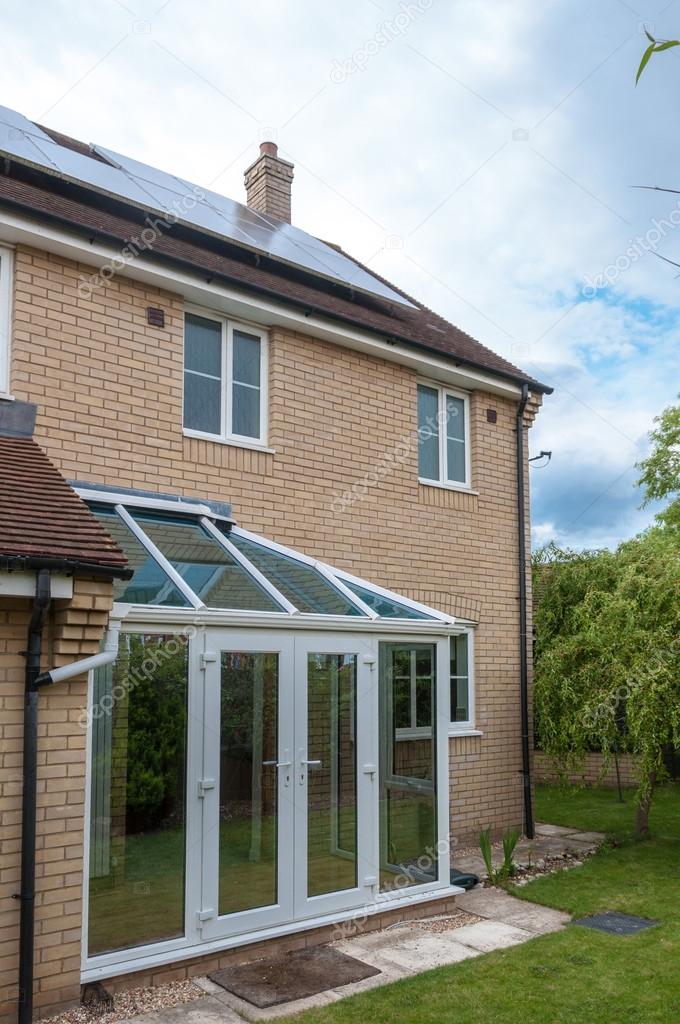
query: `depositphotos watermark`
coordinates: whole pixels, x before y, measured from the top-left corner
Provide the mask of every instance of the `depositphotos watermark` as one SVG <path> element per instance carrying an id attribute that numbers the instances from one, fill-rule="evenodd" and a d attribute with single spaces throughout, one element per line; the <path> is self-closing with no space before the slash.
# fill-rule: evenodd
<path id="1" fill-rule="evenodd" d="M 680 225 L 680 200 L 667 216 L 660 220 L 655 219 L 651 220 L 651 226 L 646 233 L 629 240 L 628 248 L 622 253 L 610 264 L 594 276 L 586 275 L 581 291 L 584 298 L 591 299 L 600 291 L 610 287 L 642 257 L 655 252 L 659 244 L 667 235 L 671 231 Z"/>
<path id="2" fill-rule="evenodd" d="M 132 263 L 141 253 L 152 251 L 159 238 L 183 217 L 181 216 L 190 211 L 205 198 L 205 194 L 199 187 L 193 187 L 190 193 L 182 196 L 173 201 L 174 209 L 165 211 L 162 215 L 155 216 L 149 215 L 145 218 L 145 225 L 140 234 L 129 239 L 118 255 L 105 262 L 96 273 L 86 277 L 81 274 L 78 286 L 79 298 L 90 299 L 95 290 L 102 287 L 116 275 Z"/>
<path id="3" fill-rule="evenodd" d="M 379 23 L 375 34 L 352 52 L 350 56 L 343 59 L 334 58 L 329 77 L 334 84 L 342 84 L 352 75 L 358 71 L 365 71 L 371 60 L 396 38 L 405 34 L 417 19 L 432 7 L 434 0 L 416 0 L 409 3 L 401 2 L 397 13 L 391 18 Z"/>

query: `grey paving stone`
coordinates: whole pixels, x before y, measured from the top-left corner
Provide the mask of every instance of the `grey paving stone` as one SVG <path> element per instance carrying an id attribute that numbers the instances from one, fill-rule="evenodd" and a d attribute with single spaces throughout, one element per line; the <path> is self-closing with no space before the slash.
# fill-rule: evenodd
<path id="1" fill-rule="evenodd" d="M 488 952 L 509 947 L 523 942 L 535 936 L 531 932 L 497 920 L 486 920 L 456 930 L 456 938 L 458 942 L 483 952 Z"/>

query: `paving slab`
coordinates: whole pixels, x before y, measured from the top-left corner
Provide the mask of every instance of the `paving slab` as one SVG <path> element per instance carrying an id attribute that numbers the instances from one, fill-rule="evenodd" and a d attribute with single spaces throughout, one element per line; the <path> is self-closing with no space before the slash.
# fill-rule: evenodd
<path id="1" fill-rule="evenodd" d="M 606 833 L 592 832 L 576 832 L 570 835 L 569 840 L 573 842 L 593 844 L 600 844 L 604 842 L 606 838 Z"/>
<path id="2" fill-rule="evenodd" d="M 522 943 L 535 936 L 532 932 L 495 920 L 486 920 L 462 928 L 457 930 L 457 941 L 481 952 L 489 952 Z"/>
<path id="3" fill-rule="evenodd" d="M 535 830 L 536 835 L 554 837 L 571 835 L 578 830 L 573 827 L 560 826 L 547 823 L 540 823 L 536 825 Z"/>
<path id="4" fill-rule="evenodd" d="M 535 934 L 545 934 L 563 929 L 570 920 L 570 916 L 566 913 L 518 899 L 502 890 L 491 888 L 484 889 L 478 888 L 459 898 L 457 905 L 463 910 L 484 918 L 502 922 Z"/>
<path id="5" fill-rule="evenodd" d="M 448 933 L 429 933 L 417 928 L 405 926 L 363 936 L 359 943 L 355 939 L 341 945 L 341 952 L 347 952 L 350 946 L 352 956 L 379 968 L 397 968 L 406 973 L 411 974 L 457 962 L 477 954 L 464 944 L 457 941 L 457 936 L 464 929 L 457 929 Z"/>
<path id="6" fill-rule="evenodd" d="M 128 1018 L 127 1024 L 243 1024 L 243 1018 L 224 1004 L 221 1000 L 210 994 L 191 1002 L 177 1005 L 173 1007 L 160 1009 Z M 200 987 L 205 988 L 201 983 Z"/>

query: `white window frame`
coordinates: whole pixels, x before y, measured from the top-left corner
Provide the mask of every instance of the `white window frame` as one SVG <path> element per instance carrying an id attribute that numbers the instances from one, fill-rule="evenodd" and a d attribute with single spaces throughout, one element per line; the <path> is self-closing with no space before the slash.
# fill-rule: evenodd
<path id="1" fill-rule="evenodd" d="M 14 254 L 13 249 L 0 244 L 0 397 L 9 397 L 10 383 L 11 324 L 12 318 L 12 287 L 14 263 Z"/>
<path id="2" fill-rule="evenodd" d="M 437 392 L 438 402 L 439 477 L 435 478 L 418 477 L 420 483 L 425 485 L 438 486 L 450 489 L 471 491 L 471 456 L 470 431 L 469 394 L 428 379 L 418 378 L 416 384 L 416 418 L 418 405 L 418 387 L 424 387 Z M 464 481 L 448 480 L 448 467 L 446 425 L 447 421 L 446 412 L 446 402 L 447 396 L 463 401 L 464 415 L 465 475 Z M 420 454 L 418 445 L 418 459 Z"/>
<path id="3" fill-rule="evenodd" d="M 184 385 L 186 369 L 184 351 L 186 336 L 185 319 L 183 323 L 182 405 L 182 422 L 184 435 L 233 445 L 270 451 L 267 447 L 268 423 L 269 357 L 269 335 L 267 330 L 258 325 L 230 319 L 217 312 L 203 308 L 187 305 L 184 309 L 184 317 L 188 314 L 202 317 L 221 325 L 222 356 L 221 367 L 221 428 L 219 433 L 201 431 L 188 427 L 184 423 Z M 260 341 L 260 437 L 252 437 L 234 432 L 232 428 L 233 402 L 233 337 L 235 330 L 258 337 Z"/>
<path id="4" fill-rule="evenodd" d="M 464 721 L 453 721 L 454 707 L 450 709 L 451 720 L 449 726 L 449 735 L 481 735 L 480 731 L 475 728 L 476 715 L 475 696 L 475 632 L 473 626 L 467 626 L 451 634 L 449 642 L 451 644 L 461 635 L 467 636 L 468 650 L 468 718 Z M 452 678 L 449 672 L 449 687 Z"/>

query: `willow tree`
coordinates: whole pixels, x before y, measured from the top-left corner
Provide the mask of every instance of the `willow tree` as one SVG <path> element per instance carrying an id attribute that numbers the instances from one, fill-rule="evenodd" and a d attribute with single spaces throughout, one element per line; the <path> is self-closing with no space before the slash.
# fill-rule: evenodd
<path id="1" fill-rule="evenodd" d="M 667 776 L 664 754 L 668 745 L 680 746 L 680 545 L 676 531 L 655 528 L 640 537 L 621 545 L 616 551 L 576 555 L 553 548 L 539 559 L 542 594 L 537 613 L 535 696 L 542 748 L 564 772 L 581 766 L 589 750 L 602 750 L 604 772 L 615 753 L 630 752 L 636 759 L 641 780 L 637 791 L 636 833 L 641 836 L 649 834 L 649 813 L 655 786 Z"/>

